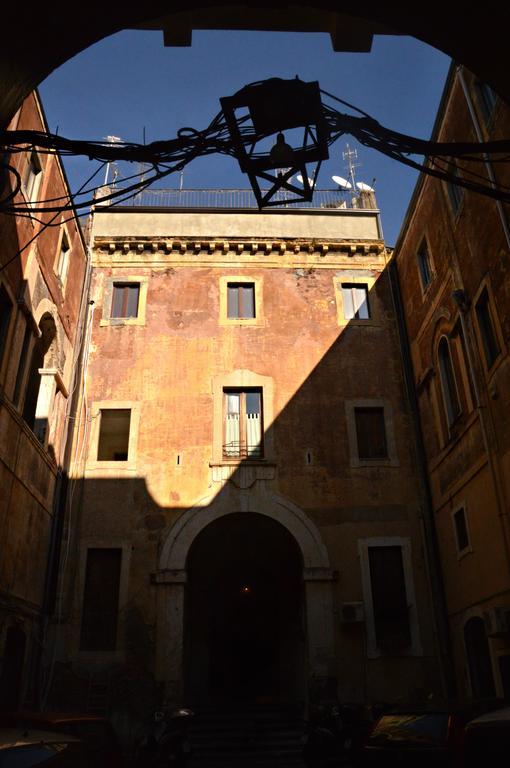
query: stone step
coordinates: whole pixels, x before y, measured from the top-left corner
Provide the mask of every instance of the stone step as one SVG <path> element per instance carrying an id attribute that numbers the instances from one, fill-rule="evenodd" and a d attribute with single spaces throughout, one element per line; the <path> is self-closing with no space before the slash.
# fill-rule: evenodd
<path id="1" fill-rule="evenodd" d="M 190 727 L 189 735 L 192 751 L 189 768 L 304 768 L 302 757 L 305 728 L 297 707 L 252 705 L 236 707 L 211 708 L 198 711 Z"/>

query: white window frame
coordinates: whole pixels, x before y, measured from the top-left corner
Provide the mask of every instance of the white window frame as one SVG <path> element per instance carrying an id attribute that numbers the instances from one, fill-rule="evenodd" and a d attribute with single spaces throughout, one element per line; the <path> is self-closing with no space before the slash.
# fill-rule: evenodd
<path id="1" fill-rule="evenodd" d="M 337 319 L 338 325 L 342 327 L 346 325 L 372 326 L 376 326 L 380 325 L 380 311 L 377 294 L 374 287 L 378 279 L 372 274 L 361 270 L 357 273 L 346 270 L 344 274 L 337 273 L 333 278 L 333 282 L 337 313 Z M 367 290 L 367 303 L 369 311 L 369 317 L 365 319 L 346 317 L 344 302 L 344 295 L 342 286 L 347 284 L 358 286 L 365 286 Z"/>
<path id="2" fill-rule="evenodd" d="M 62 293 L 64 293 L 66 284 L 72 251 L 71 240 L 66 226 L 62 225 L 58 244 L 57 253 L 54 265 L 54 272 L 61 286 Z M 68 246 L 67 250 L 63 253 L 62 246 L 65 241 Z"/>
<path id="3" fill-rule="evenodd" d="M 23 178 L 22 190 L 26 199 L 29 204 L 34 204 L 38 201 L 38 197 L 43 177 L 43 167 L 39 155 L 35 149 L 31 149 L 28 153 L 27 167 L 32 165 L 31 160 L 34 155 L 36 159 L 36 163 L 40 170 L 35 174 L 31 169 L 27 174 L 27 168 L 25 168 L 25 172 Z M 25 182 L 25 179 L 33 180 L 28 186 Z"/>
<path id="4" fill-rule="evenodd" d="M 360 563 L 362 587 L 365 610 L 366 634 L 366 647 L 367 657 L 374 659 L 386 655 L 382 649 L 377 646 L 376 637 L 373 601 L 370 574 L 369 549 L 373 547 L 384 547 L 397 546 L 401 547 L 407 603 L 409 611 L 409 620 L 411 639 L 411 645 L 397 654 L 400 656 L 423 656 L 423 651 L 420 639 L 417 612 L 416 599 L 412 569 L 411 539 L 404 537 L 376 537 L 357 540 Z"/>

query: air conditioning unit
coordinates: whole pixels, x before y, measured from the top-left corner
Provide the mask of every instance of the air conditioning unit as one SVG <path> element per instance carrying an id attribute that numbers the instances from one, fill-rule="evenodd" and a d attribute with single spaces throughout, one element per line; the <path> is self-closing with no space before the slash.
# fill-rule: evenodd
<path id="1" fill-rule="evenodd" d="M 484 618 L 486 633 L 489 637 L 494 637 L 503 636 L 510 633 L 510 607 L 494 607 L 484 613 Z"/>
<path id="2" fill-rule="evenodd" d="M 364 606 L 362 602 L 343 602 L 340 606 L 340 619 L 342 623 L 346 624 L 359 623 L 364 621 Z"/>

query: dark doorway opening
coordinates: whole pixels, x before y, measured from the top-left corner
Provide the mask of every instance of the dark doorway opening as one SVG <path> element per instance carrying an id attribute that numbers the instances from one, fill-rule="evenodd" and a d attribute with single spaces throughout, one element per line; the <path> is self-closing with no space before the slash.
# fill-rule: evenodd
<path id="1" fill-rule="evenodd" d="M 305 642 L 303 607 L 302 557 L 295 540 L 281 524 L 266 516 L 250 513 L 228 514 L 206 527 L 193 543 L 188 559 L 188 586 L 185 626 L 185 680 L 187 699 L 197 704 L 237 700 L 287 702 L 303 699 Z"/>
<path id="2" fill-rule="evenodd" d="M 5 711 L 14 711 L 19 708 L 21 701 L 22 685 L 26 643 L 26 637 L 25 633 L 21 627 L 15 624 L 6 630 L 2 669 L 0 676 L 0 710 Z"/>

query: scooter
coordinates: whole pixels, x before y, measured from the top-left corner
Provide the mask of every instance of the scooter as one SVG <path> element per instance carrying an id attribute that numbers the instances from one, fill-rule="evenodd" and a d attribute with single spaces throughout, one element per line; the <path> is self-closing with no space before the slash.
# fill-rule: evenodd
<path id="1" fill-rule="evenodd" d="M 168 714 L 162 711 L 155 711 L 150 729 L 138 747 L 135 763 L 136 768 L 185 768 L 187 760 L 190 754 L 190 746 L 188 738 L 188 732 L 189 722 L 195 714 L 192 710 L 185 708 L 179 708 Z"/>

